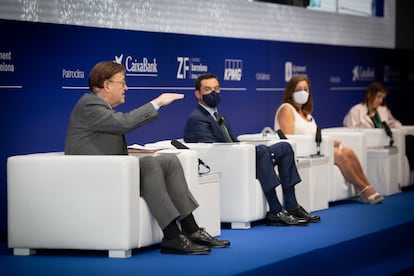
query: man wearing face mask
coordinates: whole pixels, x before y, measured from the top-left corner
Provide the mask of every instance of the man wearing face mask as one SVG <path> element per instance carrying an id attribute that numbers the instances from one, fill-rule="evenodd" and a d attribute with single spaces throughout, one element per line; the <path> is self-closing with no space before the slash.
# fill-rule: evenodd
<path id="1" fill-rule="evenodd" d="M 317 127 L 315 119 L 312 117 L 313 105 L 310 82 L 306 76 L 295 76 L 290 79 L 286 85 L 282 101 L 282 105 L 277 109 L 274 124 L 274 129 L 281 129 L 286 134 L 308 134 L 315 135 Z M 358 196 L 362 202 L 372 204 L 380 203 L 383 199 L 383 196 L 376 192 L 374 188 L 370 183 L 363 171 L 358 158 L 352 149 L 341 145 L 341 141 L 334 141 L 334 164 L 338 166 L 344 177 L 348 182 L 352 183 L 358 192 Z"/>
<path id="2" fill-rule="evenodd" d="M 266 215 L 266 224 L 272 226 L 301 226 L 306 225 L 310 222 L 315 222 L 320 221 L 320 217 L 309 213 L 301 206 L 297 203 L 295 192 L 295 187 L 301 180 L 297 170 L 293 149 L 289 143 L 285 142 L 281 142 L 270 146 L 260 145 L 256 146 L 256 172 L 269 205 L 270 210 Z M 189 143 L 196 142 L 212 143 L 215 142 L 237 142 L 225 117 L 219 114 L 217 107 L 221 100 L 219 80 L 213 73 L 206 73 L 198 77 L 195 82 L 195 96 L 198 101 L 197 107 L 191 114 L 187 121 L 184 132 L 184 140 Z M 280 183 L 282 186 L 284 201 L 283 207 L 277 197 L 275 189 Z M 274 167 L 278 166 L 279 174 L 277 176 Z"/>

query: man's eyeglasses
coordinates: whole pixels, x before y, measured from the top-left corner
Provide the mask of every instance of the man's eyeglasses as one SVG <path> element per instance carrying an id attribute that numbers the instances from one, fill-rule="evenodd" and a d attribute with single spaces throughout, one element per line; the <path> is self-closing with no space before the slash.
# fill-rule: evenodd
<path id="1" fill-rule="evenodd" d="M 124 88 L 126 85 L 126 81 L 120 81 L 108 80 L 108 82 L 121 84 Z"/>

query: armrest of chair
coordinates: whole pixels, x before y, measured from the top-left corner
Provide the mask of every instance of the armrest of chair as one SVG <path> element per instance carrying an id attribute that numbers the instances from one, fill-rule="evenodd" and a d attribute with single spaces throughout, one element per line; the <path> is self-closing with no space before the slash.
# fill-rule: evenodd
<path id="1" fill-rule="evenodd" d="M 295 152 L 295 149 L 296 146 L 294 141 L 287 139 L 280 139 L 276 134 L 268 133 L 265 134 L 261 133 L 254 133 L 252 134 L 243 134 L 238 136 L 237 139 L 241 142 L 257 145 L 263 144 L 266 145 L 271 145 L 275 143 L 283 142 L 287 142 L 291 144 Z"/>

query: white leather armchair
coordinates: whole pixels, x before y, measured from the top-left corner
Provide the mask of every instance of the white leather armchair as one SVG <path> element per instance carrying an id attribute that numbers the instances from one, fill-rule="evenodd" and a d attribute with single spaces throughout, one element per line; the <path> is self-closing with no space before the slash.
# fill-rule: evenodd
<path id="1" fill-rule="evenodd" d="M 410 169 L 407 157 L 402 157 L 403 159 L 403 164 L 402 168 L 403 172 L 403 179 L 401 185 L 401 187 L 406 187 L 412 185 L 414 185 L 414 170 L 410 170 Z M 403 125 L 402 127 L 403 135 L 414 135 L 414 125 Z"/>
<path id="2" fill-rule="evenodd" d="M 296 156 L 299 161 L 310 160 L 311 164 L 310 168 L 311 176 L 307 180 L 304 176 L 304 184 L 308 185 L 307 189 L 302 188 L 306 185 L 299 184 L 297 191 L 298 198 L 303 201 L 307 197 L 311 197 L 309 208 L 310 211 L 328 208 L 328 203 L 350 198 L 357 194 L 352 184 L 346 181 L 338 167 L 334 165 L 334 154 L 333 143 L 334 139 L 341 140 L 343 145 L 351 147 L 360 159 L 362 167 L 366 172 L 366 156 L 365 152 L 366 144 L 366 135 L 359 133 L 351 133 L 347 131 L 332 131 L 328 133 L 322 130 L 322 140 L 320 146 L 320 152 L 324 157 L 329 159 L 327 161 L 322 158 L 316 158 L 312 157 L 317 151 L 315 136 L 311 135 L 286 135 L 288 139 L 295 142 L 295 148 Z M 240 140 L 279 139 L 279 136 L 273 133 L 259 133 L 240 136 Z M 298 163 L 299 172 L 303 174 L 300 168 L 300 163 Z"/>
<path id="3" fill-rule="evenodd" d="M 179 140 L 192 150 L 196 151 L 200 159 L 208 165 L 211 173 L 221 173 L 220 194 L 220 214 L 221 222 L 230 223 L 232 229 L 249 229 L 252 222 L 262 219 L 265 217 L 268 206 L 259 182 L 256 178 L 255 151 L 254 145 L 243 143 L 184 143 L 181 138 Z M 169 140 L 148 144 L 145 146 L 154 147 L 173 148 Z"/>
<path id="4" fill-rule="evenodd" d="M 288 141 L 293 145 L 297 161 L 297 167 L 303 181 L 296 186 L 296 195 L 299 202 L 306 210 L 311 211 L 322 210 L 328 208 L 330 186 L 331 182 L 331 172 L 333 168 L 333 162 L 330 157 L 332 154 L 328 153 L 329 145 L 332 145 L 332 140 L 324 138 L 321 144 L 321 153 L 324 156 L 318 156 L 310 157 L 317 153 L 315 137 L 308 135 L 287 135 L 288 140 L 280 140 L 279 136 L 273 133 L 257 133 L 253 134 L 244 134 L 238 136 L 238 140 L 256 144 L 263 143 L 273 143 L 276 141 Z M 283 198 L 281 189 L 278 186 L 277 191 L 280 198 Z"/>
<path id="5" fill-rule="evenodd" d="M 131 249 L 159 243 L 162 238 L 162 232 L 149 210 L 145 201 L 140 197 L 139 172 L 139 159 L 133 156 L 111 156 L 65 155 L 61 152 L 22 155 L 9 157 L 7 163 L 8 213 L 8 246 L 13 249 L 14 255 L 27 255 L 34 254 L 36 249 L 76 249 L 107 250 L 110 257 L 124 258 L 131 256 Z M 176 151 L 177 155 L 183 165 L 185 176 L 197 200 L 203 193 L 198 193 L 197 154 L 193 151 Z M 220 222 L 218 217 L 203 218 L 195 213 L 196 220 L 211 221 L 208 231 L 215 236 L 220 234 Z M 218 197 L 218 186 L 212 188 L 217 190 L 216 197 Z M 200 206 L 199 208 L 209 208 L 209 206 Z"/>
<path id="6" fill-rule="evenodd" d="M 367 154 L 366 156 L 367 139 L 365 135 L 361 133 L 351 132 L 345 131 L 341 131 L 333 129 L 326 128 L 322 130 L 322 137 L 330 137 L 331 141 L 337 140 L 341 140 L 341 145 L 351 148 L 359 159 L 362 168 L 364 172 L 367 172 Z M 330 191 L 330 202 L 347 199 L 355 196 L 357 192 L 353 185 L 347 181 L 346 181 L 338 167 L 334 165 L 333 172 L 332 185 Z M 333 150 L 333 143 L 328 150 L 329 150 L 333 161 L 334 149 Z"/>
<path id="7" fill-rule="evenodd" d="M 344 127 L 335 127 L 333 128 L 327 128 L 323 130 L 330 135 L 336 134 L 341 141 L 341 135 L 352 135 L 352 133 L 360 133 L 366 137 L 366 146 L 363 148 L 364 152 L 366 165 L 364 170 L 368 178 L 377 191 L 384 195 L 391 195 L 400 192 L 401 186 L 405 186 L 409 180 L 409 176 L 408 161 L 405 154 L 405 143 L 404 132 L 400 129 L 391 129 L 394 141 L 394 148 L 389 148 L 390 140 L 383 129 L 366 129 L 364 128 L 352 129 Z M 364 157 L 359 156 L 360 160 Z M 353 146 L 349 146 L 354 150 Z"/>

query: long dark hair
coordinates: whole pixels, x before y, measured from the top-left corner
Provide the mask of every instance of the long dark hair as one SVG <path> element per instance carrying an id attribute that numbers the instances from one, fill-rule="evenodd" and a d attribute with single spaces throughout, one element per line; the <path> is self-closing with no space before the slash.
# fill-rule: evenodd
<path id="1" fill-rule="evenodd" d="M 375 99 L 376 95 L 380 92 L 387 94 L 387 90 L 386 89 L 381 83 L 377 82 L 372 82 L 367 88 L 364 98 L 362 102 L 364 104 L 370 104 Z M 387 105 L 386 104 L 384 99 L 381 104 L 383 106 Z"/>
<path id="2" fill-rule="evenodd" d="M 311 85 L 310 81 L 306 76 L 300 75 L 296 75 L 291 78 L 286 84 L 282 100 L 282 103 L 289 103 L 296 108 L 296 106 L 293 98 L 293 94 L 295 91 L 297 84 L 301 81 L 306 81 L 309 87 L 309 96 L 308 101 L 304 104 L 302 106 L 302 111 L 305 116 L 306 116 L 312 113 L 313 109 L 313 102 L 311 90 Z"/>

